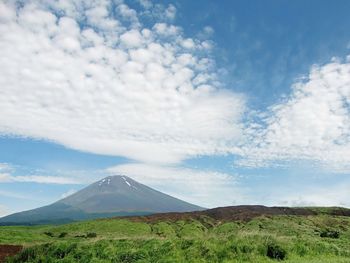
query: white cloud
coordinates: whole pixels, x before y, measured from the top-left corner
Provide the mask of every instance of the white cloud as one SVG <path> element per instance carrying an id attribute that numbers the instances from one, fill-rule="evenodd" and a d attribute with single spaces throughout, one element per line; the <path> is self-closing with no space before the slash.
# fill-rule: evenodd
<path id="1" fill-rule="evenodd" d="M 107 171 L 112 174 L 119 174 L 129 176 L 138 181 L 170 195 L 192 203 L 206 207 L 210 207 L 232 205 L 242 202 L 244 199 L 244 190 L 237 185 L 236 176 L 223 173 L 211 171 L 205 171 L 180 167 L 158 166 L 135 163 L 129 164 L 119 165 L 108 169 Z"/>
<path id="2" fill-rule="evenodd" d="M 118 12 L 124 17 L 128 19 L 132 22 L 135 23 L 135 27 L 136 25 L 140 26 L 138 18 L 137 13 L 134 9 L 129 8 L 127 5 L 123 4 L 119 4 L 117 8 Z"/>
<path id="3" fill-rule="evenodd" d="M 4 3 L 0 4 L 0 22 L 7 22 L 12 20 L 15 16 L 15 11 L 12 4 L 5 5 L 6 4 L 2 4 Z"/>
<path id="4" fill-rule="evenodd" d="M 205 26 L 197 35 L 198 38 L 201 39 L 206 39 L 211 38 L 215 31 L 211 26 Z"/>
<path id="5" fill-rule="evenodd" d="M 79 177 L 65 176 L 55 176 L 39 175 L 35 175 L 31 174 L 19 176 L 20 175 L 14 175 L 13 173 L 16 169 L 16 168 L 8 164 L 0 163 L 0 183 L 26 182 L 42 183 L 47 184 L 82 184 L 83 182 Z"/>
<path id="6" fill-rule="evenodd" d="M 138 0 L 138 1 L 143 8 L 148 9 L 152 8 L 153 5 L 151 1 L 149 0 Z"/>
<path id="7" fill-rule="evenodd" d="M 12 167 L 9 164 L 5 163 L 0 163 L 0 183 L 9 181 L 11 177 L 10 172 L 12 171 Z"/>
<path id="8" fill-rule="evenodd" d="M 274 200 L 266 200 L 269 205 L 295 206 L 331 206 L 350 207 L 350 202 L 348 197 L 350 192 L 350 186 L 349 182 L 344 182 L 341 184 L 336 184 L 324 186 L 301 186 L 298 191 L 290 192 L 287 191 L 278 195 L 274 195 Z"/>
<path id="9" fill-rule="evenodd" d="M 182 41 L 182 45 L 184 48 L 191 49 L 195 47 L 195 44 L 193 40 L 191 39 L 185 39 Z"/>
<path id="10" fill-rule="evenodd" d="M 38 199 L 33 197 L 34 196 L 23 194 L 24 193 L 19 193 L 10 191 L 0 190 L 0 196 L 2 196 L 10 198 L 18 199 L 31 200 L 38 201 Z"/>
<path id="11" fill-rule="evenodd" d="M 30 175 L 26 175 L 24 176 L 13 176 L 11 177 L 11 181 L 16 182 L 32 182 L 46 184 L 82 184 L 74 178 L 63 177 L 57 176 L 50 176 Z"/>
<path id="12" fill-rule="evenodd" d="M 0 173 L 0 181 L 1 183 L 5 182 L 9 182 L 11 179 L 11 175 L 8 173 Z"/>
<path id="13" fill-rule="evenodd" d="M 205 26 L 203 30 L 203 32 L 209 36 L 213 34 L 214 33 L 214 29 L 210 26 Z"/>
<path id="14" fill-rule="evenodd" d="M 133 47 L 143 46 L 142 45 L 142 40 L 143 40 L 141 35 L 139 31 L 137 30 L 130 30 L 121 35 L 120 40 L 121 38 L 122 43 L 126 45 L 126 47 L 132 48 Z"/>
<path id="15" fill-rule="evenodd" d="M 77 190 L 73 189 L 71 189 L 61 195 L 61 199 L 63 199 L 77 192 Z"/>
<path id="16" fill-rule="evenodd" d="M 10 214 L 9 209 L 5 206 L 0 204 L 0 217 L 3 217 L 9 214 Z"/>
<path id="17" fill-rule="evenodd" d="M 175 19 L 177 10 L 175 6 L 171 4 L 169 4 L 167 8 L 165 10 L 165 15 L 168 19 L 172 20 Z"/>
<path id="18" fill-rule="evenodd" d="M 12 170 L 12 167 L 7 163 L 0 163 L 0 172 L 7 172 Z"/>
<path id="19" fill-rule="evenodd" d="M 53 176 L 30 175 L 16 176 L 7 173 L 5 174 L 1 174 L 0 172 L 0 182 L 2 183 L 23 182 L 29 182 L 45 184 L 82 184 L 82 182 L 74 178 L 69 177 Z"/>
<path id="20" fill-rule="evenodd" d="M 182 37 L 181 31 L 169 25 L 175 35 L 170 38 L 160 34 L 159 28 L 135 28 L 135 24 L 126 26 L 111 15 L 109 1 L 96 2 L 92 1 L 82 4 L 77 0 L 73 4 L 62 1 L 56 2 L 29 1 L 15 13 L 14 8 L 7 4 L 1 3 L 1 10 L 7 14 L 0 24 L 0 112 L 0 134 L 12 134 L 48 140 L 64 145 L 70 148 L 101 154 L 121 156 L 144 162 L 175 163 L 189 157 L 208 154 L 222 154 L 232 149 L 241 136 L 240 117 L 245 108 L 244 97 L 218 88 L 212 61 L 199 52 L 200 44 L 195 54 L 179 45 L 184 41 L 197 45 L 195 40 Z M 135 12 L 128 9 L 122 4 L 125 15 L 134 16 Z M 86 18 L 84 27 L 80 26 L 82 17 Z M 64 15 L 58 18 L 52 10 Z"/>
<path id="21" fill-rule="evenodd" d="M 336 60 L 323 66 L 314 66 L 308 77 L 295 84 L 291 95 L 283 101 L 272 106 L 268 112 L 263 113 L 263 124 L 251 126 L 247 131 L 250 147 L 245 148 L 246 159 L 241 160 L 241 164 L 256 166 L 264 165 L 281 164 L 295 160 L 309 160 L 330 170 L 343 171 L 350 171 L 350 65 L 349 61 L 342 63 Z"/>
<path id="22" fill-rule="evenodd" d="M 168 6 L 166 6 L 162 4 L 154 4 L 150 1 L 146 0 L 139 0 L 140 5 L 145 9 L 145 10 L 139 15 L 144 16 L 161 21 L 173 21 L 176 17 L 177 10 L 175 6 L 172 4 L 168 4 Z"/>
<path id="23" fill-rule="evenodd" d="M 153 26 L 153 30 L 160 35 L 165 36 L 170 36 L 174 37 L 178 36 L 181 32 L 181 28 L 173 25 L 171 25 L 164 23 L 157 23 Z"/>

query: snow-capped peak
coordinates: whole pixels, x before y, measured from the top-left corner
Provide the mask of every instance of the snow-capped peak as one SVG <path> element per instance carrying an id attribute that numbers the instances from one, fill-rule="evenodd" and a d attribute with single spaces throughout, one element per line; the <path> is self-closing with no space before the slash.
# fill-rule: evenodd
<path id="1" fill-rule="evenodd" d="M 123 178 L 125 183 L 130 187 L 131 187 L 131 185 L 123 175 L 122 179 Z"/>
<path id="2" fill-rule="evenodd" d="M 101 186 L 106 180 L 107 179 L 103 179 L 99 182 L 99 186 Z"/>

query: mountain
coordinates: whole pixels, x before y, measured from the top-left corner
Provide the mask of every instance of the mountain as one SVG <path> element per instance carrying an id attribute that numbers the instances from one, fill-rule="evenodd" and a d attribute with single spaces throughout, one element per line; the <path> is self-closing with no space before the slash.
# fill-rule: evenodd
<path id="1" fill-rule="evenodd" d="M 21 224 L 34 224 L 63 223 L 80 220 L 116 216 L 147 215 L 156 213 L 173 212 L 186 212 L 203 210 L 203 208 L 186 202 L 160 192 L 138 182 L 126 176 L 117 176 L 110 176 L 98 181 L 75 193 L 50 205 L 27 211 L 17 213 L 0 218 L 0 225 Z"/>

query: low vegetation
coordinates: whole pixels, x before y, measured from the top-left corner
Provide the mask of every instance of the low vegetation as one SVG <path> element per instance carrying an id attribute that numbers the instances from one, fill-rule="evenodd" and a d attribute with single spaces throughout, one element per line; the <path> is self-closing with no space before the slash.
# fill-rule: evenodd
<path id="1" fill-rule="evenodd" d="M 260 216 L 247 221 L 219 221 L 206 216 L 194 219 L 150 221 L 118 219 L 95 220 L 56 226 L 38 226 L 26 227 L 20 226 L 0 227 L 0 244 L 24 245 L 24 250 L 12 258 L 8 258 L 7 262 L 123 262 L 263 262 L 350 262 L 350 217 L 321 214 L 305 216 L 294 215 L 268 216 Z"/>

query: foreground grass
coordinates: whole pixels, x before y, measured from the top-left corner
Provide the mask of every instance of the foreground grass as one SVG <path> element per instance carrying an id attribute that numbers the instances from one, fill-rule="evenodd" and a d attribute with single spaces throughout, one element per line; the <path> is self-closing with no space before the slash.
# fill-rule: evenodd
<path id="1" fill-rule="evenodd" d="M 96 220 L 56 226 L 14 227 L 0 227 L 0 244 L 21 244 L 27 248 L 21 253 L 7 262 L 275 262 L 280 259 L 286 262 L 350 262 L 350 218 L 325 215 L 318 216 L 285 216 L 263 217 L 256 218 L 248 222 L 218 222 L 206 217 L 196 220 L 151 223 L 133 222 L 126 220 Z M 323 232 L 330 233 L 339 233 L 338 237 L 320 237 Z"/>

